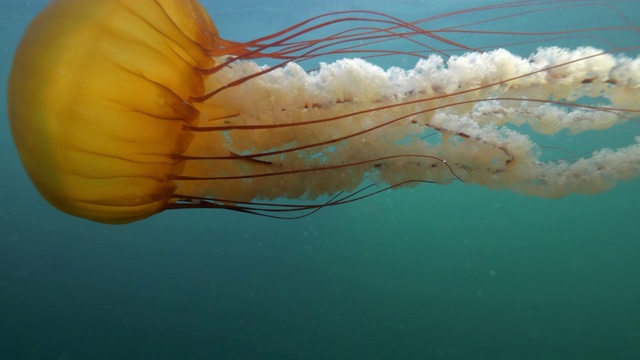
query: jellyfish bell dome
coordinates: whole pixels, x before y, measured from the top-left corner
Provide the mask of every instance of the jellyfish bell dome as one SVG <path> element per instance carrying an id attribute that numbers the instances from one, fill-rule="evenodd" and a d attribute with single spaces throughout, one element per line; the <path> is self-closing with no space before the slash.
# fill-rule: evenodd
<path id="1" fill-rule="evenodd" d="M 13 135 L 22 161 L 30 177 L 42 195 L 55 206 L 68 213 L 105 222 L 129 222 L 149 216 L 159 211 L 170 201 L 176 185 L 167 175 L 180 173 L 185 161 L 172 157 L 185 151 L 192 138 L 190 132 L 182 130 L 183 124 L 193 123 L 198 117 L 198 110 L 191 105 L 189 99 L 204 94 L 204 76 L 198 70 L 214 66 L 215 62 L 204 50 L 216 47 L 217 31 L 206 12 L 197 1 L 174 0 L 144 1 L 57 0 L 51 3 L 30 25 L 15 55 L 9 86 L 9 116 Z"/>

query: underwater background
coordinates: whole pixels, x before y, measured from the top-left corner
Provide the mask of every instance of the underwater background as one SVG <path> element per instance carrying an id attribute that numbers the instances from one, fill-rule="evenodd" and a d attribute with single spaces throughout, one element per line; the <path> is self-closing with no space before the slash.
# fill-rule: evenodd
<path id="1" fill-rule="evenodd" d="M 300 220 L 286 221 L 215 210 L 169 211 L 129 226 L 109 226 L 75 218 L 55 210 L 40 197 L 23 170 L 12 141 L 6 115 L 6 84 L 13 53 L 29 21 L 45 6 L 46 1 L 4 0 L 0 6 L 0 76 L 3 120 L 0 129 L 0 359 L 563 359 L 640 359 L 640 181 L 622 183 L 610 192 L 593 196 L 572 196 L 551 201 L 457 183 L 447 186 L 428 185 L 391 191 L 348 205 L 325 209 Z M 371 8 L 409 21 L 493 1 L 319 1 L 202 0 L 224 38 L 245 41 L 328 11 Z M 575 21 L 597 27 L 602 6 L 575 9 L 575 18 L 545 16 L 549 26 Z M 640 1 L 629 1 L 618 4 L 634 25 L 640 26 Z M 526 25 L 520 16 L 509 20 L 515 29 Z M 603 138 L 606 146 L 618 146 L 616 137 Z M 640 37 L 636 32 L 628 43 L 637 47 Z"/>

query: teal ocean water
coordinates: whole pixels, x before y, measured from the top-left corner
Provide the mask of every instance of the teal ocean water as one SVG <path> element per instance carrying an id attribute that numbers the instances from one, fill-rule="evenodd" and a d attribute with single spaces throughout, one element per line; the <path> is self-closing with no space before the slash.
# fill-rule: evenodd
<path id="1" fill-rule="evenodd" d="M 383 193 L 352 204 L 326 209 L 300 220 L 285 221 L 216 210 L 170 211 L 127 226 L 108 226 L 68 216 L 50 207 L 37 193 L 20 165 L 5 116 L 0 123 L 0 320 L 0 359 L 155 359 L 640 359 L 640 181 L 627 182 L 604 194 L 547 200 L 457 183 L 447 186 L 427 185 Z M 204 0 L 223 37 L 245 41 L 324 12 L 351 9 L 372 9 L 410 20 L 479 5 L 481 1 L 379 0 L 312 1 Z M 552 30 L 575 27 L 640 26 L 640 1 L 616 2 L 559 2 L 548 5 L 564 8 L 541 15 L 530 12 L 485 25 L 500 30 Z M 6 84 L 13 53 L 28 22 L 47 4 L 43 1 L 4 0 L 0 6 L 0 83 Z M 601 36 L 578 36 L 556 40 L 564 46 L 639 46 L 639 32 L 600 31 Z M 599 145 L 621 146 L 640 130 L 633 122 L 618 132 L 597 133 L 587 139 Z M 473 22 L 477 12 L 439 21 Z M 2 114 L 6 114 L 6 86 L 0 86 Z M 481 44 L 483 36 L 465 35 L 465 43 Z M 541 44 L 534 43 L 517 48 L 525 54 Z M 491 37 L 488 43 L 500 43 L 499 37 Z M 627 54 L 638 56 L 637 47 Z"/>

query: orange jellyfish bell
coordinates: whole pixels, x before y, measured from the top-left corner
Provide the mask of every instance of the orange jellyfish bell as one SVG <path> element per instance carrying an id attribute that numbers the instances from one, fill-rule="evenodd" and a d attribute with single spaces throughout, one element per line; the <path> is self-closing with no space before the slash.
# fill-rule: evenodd
<path id="1" fill-rule="evenodd" d="M 161 211 L 171 199 L 176 187 L 168 175 L 179 174 L 184 166 L 184 160 L 177 159 L 172 155 L 183 153 L 193 137 L 182 125 L 196 121 L 199 112 L 188 102 L 190 98 L 204 94 L 204 76 L 197 70 L 211 67 L 216 64 L 203 49 L 216 47 L 217 31 L 207 14 L 197 1 L 177 0 L 108 0 L 59 0 L 51 3 L 31 24 L 16 53 L 9 86 L 9 115 L 14 138 L 25 168 L 42 195 L 55 206 L 68 213 L 102 222 L 117 223 L 135 221 Z"/>

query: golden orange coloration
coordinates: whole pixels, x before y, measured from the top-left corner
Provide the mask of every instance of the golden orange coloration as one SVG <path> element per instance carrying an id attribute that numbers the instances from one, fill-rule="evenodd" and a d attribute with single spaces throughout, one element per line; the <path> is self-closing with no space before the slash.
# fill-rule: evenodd
<path id="1" fill-rule="evenodd" d="M 608 2 L 520 1 L 474 8 L 410 22 L 372 11 L 344 11 L 317 16 L 273 34 L 244 43 L 222 40 L 207 13 L 196 0 L 56 0 L 32 22 L 15 56 L 8 92 L 9 113 L 14 139 L 26 170 L 40 192 L 51 204 L 70 214 L 104 223 L 124 223 L 143 219 L 169 208 L 222 208 L 277 217 L 288 212 L 303 211 L 308 214 L 324 206 L 348 203 L 390 188 L 421 183 L 445 184 L 456 181 L 544 197 L 559 197 L 574 193 L 593 194 L 613 188 L 618 181 L 640 177 L 640 137 L 632 138 L 614 148 L 603 148 L 562 160 L 543 160 L 541 149 L 528 134 L 573 136 L 636 123 L 640 110 L 637 99 L 640 88 L 640 58 L 623 55 L 638 52 L 638 46 L 622 47 L 609 35 L 617 33 L 636 40 L 638 27 Z M 554 31 L 524 32 L 473 30 L 478 26 L 508 18 L 583 7 L 602 7 L 623 25 Z M 520 57 L 503 48 L 478 50 L 446 37 L 466 33 L 481 35 L 499 34 L 520 37 L 515 46 L 531 35 L 550 40 L 583 36 L 606 47 L 606 51 L 585 45 L 574 48 L 542 47 L 528 57 Z M 413 69 L 381 68 L 365 61 L 364 57 L 397 55 L 420 58 Z M 363 57 L 320 64 L 318 70 L 306 71 L 296 63 L 328 55 L 339 55 L 361 53 Z M 484 17 L 429 30 L 431 22 L 469 13 Z M 419 51 L 382 49 L 377 46 L 391 39 L 422 46 Z M 306 204 L 274 203 L 278 199 L 324 199 L 324 203 Z M 314 31 L 341 24 L 353 25 L 313 39 Z M 255 58 L 275 59 L 281 63 L 269 68 L 253 62 Z"/>
<path id="2" fill-rule="evenodd" d="M 176 0 L 140 1 L 59 0 L 49 5 L 30 26 L 15 56 L 9 87 L 9 112 L 13 134 L 22 160 L 31 178 L 43 196 L 55 206 L 70 214 L 110 223 L 130 222 L 147 217 L 162 210 L 171 199 L 177 185 L 167 175 L 180 174 L 185 162 L 172 156 L 185 152 L 193 136 L 182 124 L 195 122 L 199 113 L 187 100 L 204 94 L 204 76 L 197 69 L 213 67 L 215 63 L 203 48 L 216 48 L 217 31 L 207 14 L 197 1 Z"/>

